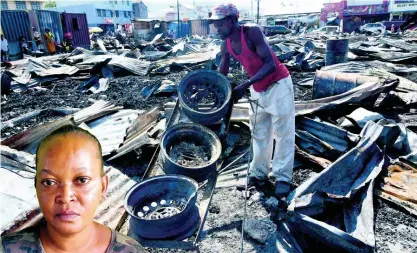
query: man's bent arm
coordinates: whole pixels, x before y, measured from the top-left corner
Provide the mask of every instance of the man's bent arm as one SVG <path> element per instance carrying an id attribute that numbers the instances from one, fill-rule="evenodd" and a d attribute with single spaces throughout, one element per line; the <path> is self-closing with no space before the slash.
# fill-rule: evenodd
<path id="1" fill-rule="evenodd" d="M 226 43 L 226 41 L 225 40 L 222 44 L 221 49 L 221 60 L 219 68 L 219 72 L 224 75 L 227 76 L 228 72 L 229 72 L 230 60 L 230 56 L 227 50 Z"/>
<path id="2" fill-rule="evenodd" d="M 276 68 L 275 62 L 273 57 L 269 46 L 261 30 L 258 26 L 255 26 L 250 28 L 248 32 L 249 38 L 255 45 L 257 54 L 261 59 L 264 64 L 262 68 L 247 82 L 245 84 L 246 88 L 250 87 L 254 83 L 259 81 L 266 77 L 273 72 Z"/>

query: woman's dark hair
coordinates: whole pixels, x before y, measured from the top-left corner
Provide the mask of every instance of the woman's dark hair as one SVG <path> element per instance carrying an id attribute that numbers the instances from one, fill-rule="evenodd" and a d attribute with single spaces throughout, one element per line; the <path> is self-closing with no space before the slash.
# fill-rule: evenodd
<path id="1" fill-rule="evenodd" d="M 104 163 L 102 157 L 102 149 L 100 144 L 98 140 L 94 135 L 87 131 L 77 126 L 71 125 L 65 125 L 55 130 L 48 135 L 42 140 L 37 148 L 36 153 L 35 160 L 36 166 L 37 168 L 38 160 L 38 154 L 42 147 L 46 145 L 46 143 L 56 137 L 65 135 L 73 133 L 86 135 L 85 136 L 97 144 L 98 149 L 101 162 L 101 174 L 103 175 L 105 174 L 104 169 Z"/>

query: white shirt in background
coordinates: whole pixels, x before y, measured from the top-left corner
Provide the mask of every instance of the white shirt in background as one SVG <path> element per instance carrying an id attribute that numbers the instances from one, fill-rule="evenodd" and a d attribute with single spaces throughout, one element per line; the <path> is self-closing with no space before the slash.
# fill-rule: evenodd
<path id="1" fill-rule="evenodd" d="M 7 53 L 8 49 L 8 43 L 7 39 L 3 39 L 2 41 L 1 39 L 1 49 L 2 51 L 6 51 Z"/>

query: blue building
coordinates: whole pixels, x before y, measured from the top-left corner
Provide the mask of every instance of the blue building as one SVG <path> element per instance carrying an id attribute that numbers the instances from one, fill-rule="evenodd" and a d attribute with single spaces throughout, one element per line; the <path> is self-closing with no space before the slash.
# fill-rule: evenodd
<path id="1" fill-rule="evenodd" d="M 85 13 L 87 17 L 88 27 L 99 27 L 106 31 L 114 30 L 115 26 L 120 28 L 121 27 L 127 27 L 131 25 L 131 20 L 133 17 L 133 9 L 131 0 L 116 0 L 96 1 L 86 0 L 82 2 L 78 1 L 77 2 L 71 1 L 56 1 L 56 7 L 52 8 L 49 8 L 49 10 L 53 10 L 61 12 L 74 13 Z"/>
<path id="2" fill-rule="evenodd" d="M 143 1 L 140 1 L 136 3 L 133 3 L 133 8 L 134 18 L 145 19 L 149 18 L 148 17 L 148 9 L 146 5 L 145 5 Z"/>

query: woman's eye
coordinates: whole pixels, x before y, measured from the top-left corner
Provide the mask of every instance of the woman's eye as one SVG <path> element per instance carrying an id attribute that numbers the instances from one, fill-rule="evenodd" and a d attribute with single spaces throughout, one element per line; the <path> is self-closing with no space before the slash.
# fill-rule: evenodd
<path id="1" fill-rule="evenodd" d="M 46 187 L 50 187 L 55 185 L 58 183 L 54 180 L 49 179 L 45 179 L 41 181 L 41 185 L 42 184 Z"/>
<path id="2" fill-rule="evenodd" d="M 80 177 L 82 178 L 78 178 L 77 181 L 78 183 L 82 184 L 86 184 L 91 180 L 89 178 L 85 177 Z"/>

